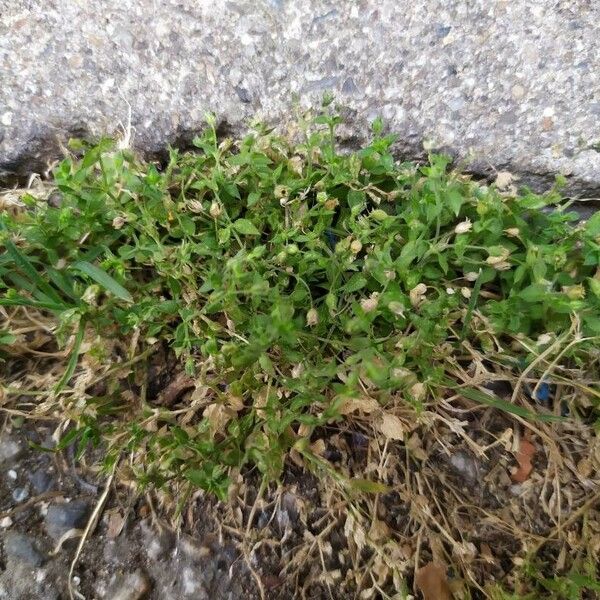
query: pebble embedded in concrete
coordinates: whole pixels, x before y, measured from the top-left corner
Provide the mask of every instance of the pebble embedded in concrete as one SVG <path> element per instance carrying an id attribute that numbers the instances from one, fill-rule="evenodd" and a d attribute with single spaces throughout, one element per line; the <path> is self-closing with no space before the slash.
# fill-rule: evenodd
<path id="1" fill-rule="evenodd" d="M 20 503 L 26 501 L 29 496 L 29 492 L 27 488 L 18 487 L 13 490 L 12 494 L 12 498 L 13 498 L 15 502 Z"/>
<path id="2" fill-rule="evenodd" d="M 257 0 L 253 2 L 198 2 L 194 0 L 164 0 L 147 12 L 145 0 L 131 0 L 125 12 L 118 3 L 67 3 L 56 0 L 13 0 L 0 12 L 0 72 L 6 73 L 0 92 L 0 174 L 42 172 L 50 158 L 60 155 L 59 138 L 117 133 L 130 112 L 134 143 L 141 150 L 154 152 L 179 139 L 184 143 L 203 127 L 203 114 L 211 109 L 238 135 L 255 116 L 274 124 L 292 121 L 296 105 L 318 107 L 324 91 L 335 93 L 348 118 L 347 137 L 362 141 L 369 135 L 369 121 L 381 114 L 398 137 L 397 152 L 407 158 L 423 157 L 423 140 L 430 140 L 464 159 L 473 153 L 472 169 L 491 175 L 490 165 L 523 175 L 519 183 L 549 188 L 557 172 L 569 173 L 569 187 L 582 193 L 600 189 L 600 153 L 595 149 L 600 133 L 600 56 L 597 39 L 600 5 L 596 0 L 451 1 L 443 0 L 367 0 L 347 6 L 327 0 Z"/>

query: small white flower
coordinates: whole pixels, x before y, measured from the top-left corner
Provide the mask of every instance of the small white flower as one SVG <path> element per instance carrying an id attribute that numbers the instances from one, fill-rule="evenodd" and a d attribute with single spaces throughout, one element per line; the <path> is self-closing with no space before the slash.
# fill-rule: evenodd
<path id="1" fill-rule="evenodd" d="M 361 244 L 360 240 L 354 239 L 356 240 L 353 240 L 350 246 L 351 251 L 353 254 L 357 254 L 361 251 L 362 247 L 362 242 Z"/>
<path id="2" fill-rule="evenodd" d="M 539 335 L 537 339 L 537 345 L 545 345 L 552 341 L 552 339 L 553 339 L 551 335 L 547 333 L 546 333 Z"/>
<path id="3" fill-rule="evenodd" d="M 113 219 L 112 224 L 113 228 L 117 229 L 117 230 L 121 229 L 126 222 L 126 218 L 120 215 L 118 216 L 117 216 Z"/>
<path id="4" fill-rule="evenodd" d="M 455 294 L 455 290 L 452 288 L 448 287 L 447 289 L 446 287 L 446 293 L 449 295 L 453 295 Z"/>
<path id="5" fill-rule="evenodd" d="M 311 327 L 317 325 L 319 320 L 318 313 L 316 309 L 312 308 L 307 312 L 306 319 L 306 321 L 307 325 Z"/>
<path id="6" fill-rule="evenodd" d="M 410 300 L 413 307 L 419 306 L 425 299 L 425 295 L 427 290 L 427 285 L 420 283 L 412 289 L 409 293 Z"/>
<path id="7" fill-rule="evenodd" d="M 191 211 L 195 213 L 202 213 L 204 209 L 201 201 L 197 200 L 192 200 L 188 202 L 188 206 Z"/>
<path id="8" fill-rule="evenodd" d="M 467 218 L 466 220 L 456 225 L 455 229 L 455 233 L 457 234 L 461 234 L 469 232 L 472 228 L 472 222 Z"/>
<path id="9" fill-rule="evenodd" d="M 361 306 L 365 313 L 371 312 L 377 308 L 379 302 L 378 298 L 379 294 L 375 291 L 370 297 L 365 299 L 361 300 Z"/>

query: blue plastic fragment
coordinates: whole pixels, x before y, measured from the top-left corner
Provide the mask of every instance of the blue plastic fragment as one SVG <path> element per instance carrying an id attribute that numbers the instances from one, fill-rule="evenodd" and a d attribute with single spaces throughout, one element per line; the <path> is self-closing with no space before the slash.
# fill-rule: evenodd
<path id="1" fill-rule="evenodd" d="M 543 382 L 538 386 L 535 399 L 539 402 L 543 403 L 547 403 L 550 398 L 550 386 L 547 382 Z"/>

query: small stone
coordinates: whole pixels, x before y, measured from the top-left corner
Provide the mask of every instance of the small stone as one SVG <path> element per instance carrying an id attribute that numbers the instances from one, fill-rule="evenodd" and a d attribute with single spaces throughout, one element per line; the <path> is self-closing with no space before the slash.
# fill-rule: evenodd
<path id="1" fill-rule="evenodd" d="M 17 473 L 14 469 L 10 469 L 7 473 L 9 479 L 13 480 L 13 481 L 17 479 Z"/>
<path id="2" fill-rule="evenodd" d="M 12 114 L 10 111 L 6 111 L 8 112 L 3 113 L 1 119 L 0 117 L 0 121 L 3 125 L 7 126 L 10 126 L 12 122 Z"/>
<path id="3" fill-rule="evenodd" d="M 132 573 L 116 575 L 113 579 L 105 596 L 107 599 L 116 600 L 141 600 L 147 596 L 152 588 L 151 583 L 148 577 L 140 568 Z"/>
<path id="4" fill-rule="evenodd" d="M 39 566 L 43 564 L 44 560 L 43 555 L 39 552 L 30 538 L 22 533 L 11 531 L 6 534 L 4 541 L 4 550 L 7 557 L 17 561 L 23 561 L 34 566 Z"/>
<path id="5" fill-rule="evenodd" d="M 512 87 L 512 94 L 513 98 L 517 100 L 522 99 L 525 93 L 525 90 L 522 85 L 516 84 Z"/>
<path id="6" fill-rule="evenodd" d="M 48 467 L 41 467 L 29 475 L 29 479 L 33 488 L 36 493 L 40 494 L 45 492 L 49 490 L 54 485 L 55 481 L 53 475 L 49 472 Z"/>
<path id="7" fill-rule="evenodd" d="M 152 526 L 146 519 L 140 522 L 139 528 L 142 536 L 144 547 L 148 556 L 152 560 L 158 560 L 166 558 L 173 549 L 175 542 L 175 537 L 173 533 L 165 527 Z"/>
<path id="8" fill-rule="evenodd" d="M 252 98 L 250 93 L 246 88 L 239 86 L 235 86 L 235 90 L 237 95 L 241 102 L 246 103 L 250 103 L 252 102 Z"/>
<path id="9" fill-rule="evenodd" d="M 209 547 L 195 543 L 193 539 L 188 536 L 182 536 L 179 543 L 179 547 L 184 555 L 193 561 L 199 561 L 207 557 L 212 553 Z"/>
<path id="10" fill-rule="evenodd" d="M 24 501 L 29 497 L 29 493 L 27 489 L 19 487 L 20 488 L 15 488 L 12 493 L 12 496 L 15 501 L 19 503 Z"/>
<path id="11" fill-rule="evenodd" d="M 440 38 L 440 39 L 445 37 L 449 34 L 451 30 L 451 26 L 445 25 L 437 25 L 435 29 L 435 33 L 436 37 Z"/>
<path id="12" fill-rule="evenodd" d="M 544 131 L 548 131 L 552 130 L 554 126 L 554 122 L 552 118 L 550 117 L 544 117 L 542 120 L 542 128 Z"/>
<path id="13" fill-rule="evenodd" d="M 353 78 L 349 76 L 344 82 L 342 86 L 342 93 L 346 95 L 354 95 L 359 91 Z"/>
<path id="14" fill-rule="evenodd" d="M 8 438 L 0 440 L 0 464 L 13 464 L 24 454 L 24 448 L 20 443 L 11 438 Z"/>
<path id="15" fill-rule="evenodd" d="M 0 527 L 4 529 L 9 528 L 13 523 L 11 517 L 7 516 L 0 520 Z"/>
<path id="16" fill-rule="evenodd" d="M 458 451 L 449 458 L 449 463 L 457 473 L 468 481 L 473 482 L 477 480 L 479 476 L 480 467 L 478 462 L 475 458 L 463 451 Z"/>
<path id="17" fill-rule="evenodd" d="M 48 533 L 53 539 L 57 540 L 65 533 L 71 529 L 80 529 L 84 527 L 87 520 L 89 507 L 87 502 L 80 500 L 73 500 L 75 501 L 54 504 L 48 507 L 47 513 L 45 516 L 45 525 Z"/>

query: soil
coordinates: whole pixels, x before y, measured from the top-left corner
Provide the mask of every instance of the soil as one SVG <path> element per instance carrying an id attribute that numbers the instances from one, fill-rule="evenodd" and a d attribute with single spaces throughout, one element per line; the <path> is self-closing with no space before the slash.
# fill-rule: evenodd
<path id="1" fill-rule="evenodd" d="M 461 416 L 460 421 L 469 433 L 469 443 L 455 431 L 439 426 L 434 435 L 423 436 L 421 431 L 377 454 L 382 446 L 359 432 L 326 427 L 314 433 L 312 444 L 325 460 L 351 478 L 374 474 L 372 479 L 390 483 L 388 491 L 377 495 L 359 494 L 311 473 L 298 457 L 292 456 L 280 485 L 270 487 L 259 497 L 259 476 L 252 471 L 239 476 L 225 504 L 199 491 L 184 499 L 170 497 L 168 493 L 142 492 L 113 482 L 95 531 L 86 538 L 71 579 L 73 598 L 90 600 L 313 599 L 389 598 L 403 590 L 411 594 L 416 568 L 431 562 L 449 565 L 445 573 L 455 593 L 465 590 L 468 576 L 473 599 L 487 597 L 482 588 L 499 581 L 506 587 L 517 587 L 516 572 L 530 550 L 548 567 L 548 576 L 568 570 L 571 551 L 595 552 L 600 539 L 597 472 L 586 470 L 585 460 L 597 460 L 581 451 L 598 449 L 577 430 L 566 427 L 561 436 L 562 472 L 537 436 L 531 436 L 531 471 L 521 484 L 513 480 L 518 467 L 514 422 L 494 410 L 480 409 Z M 101 499 L 106 480 L 90 467 L 98 457 L 86 456 L 77 463 L 71 450 L 52 451 L 55 422 L 12 418 L 0 429 L 0 600 L 70 600 L 68 576 L 83 527 Z M 587 502 L 596 498 L 588 507 L 585 528 L 579 519 L 569 519 Z M 507 429 L 513 432 L 504 444 L 499 442 Z M 557 513 L 565 530 L 556 533 Z M 473 450 L 487 447 L 485 458 Z M 181 499 L 181 511 L 172 510 Z"/>

